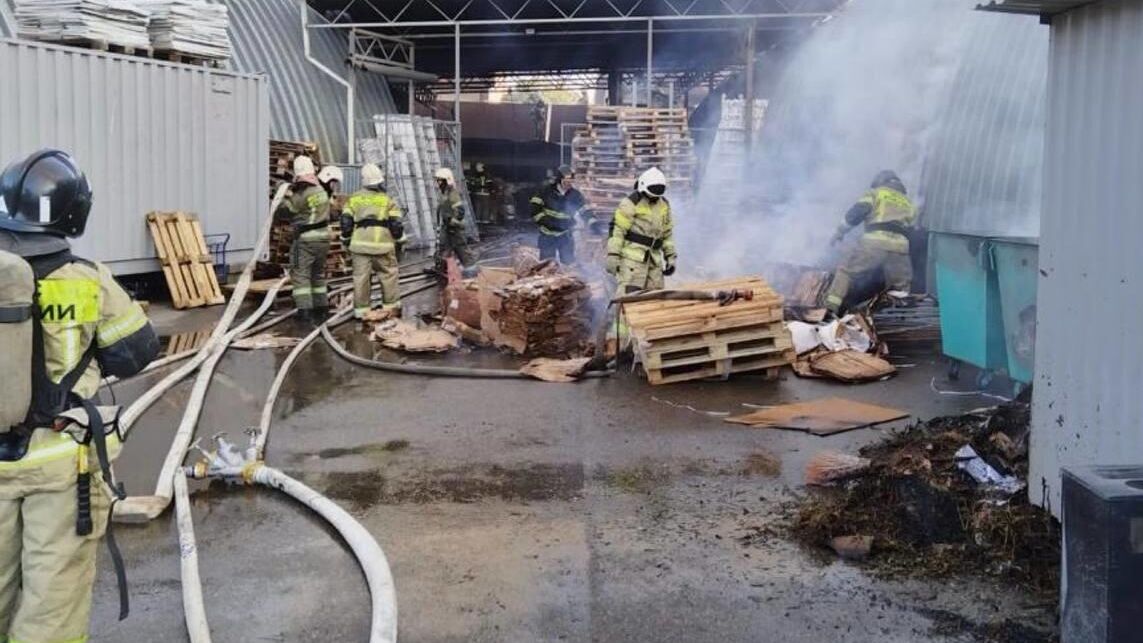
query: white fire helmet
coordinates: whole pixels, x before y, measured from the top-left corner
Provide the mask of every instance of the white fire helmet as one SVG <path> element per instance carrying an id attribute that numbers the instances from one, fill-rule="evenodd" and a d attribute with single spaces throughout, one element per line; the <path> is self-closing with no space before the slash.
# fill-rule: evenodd
<path id="1" fill-rule="evenodd" d="M 653 167 L 643 173 L 638 178 L 636 188 L 640 194 L 657 197 L 661 197 L 665 193 L 667 185 L 667 181 L 663 172 L 658 167 Z"/>
<path id="2" fill-rule="evenodd" d="M 344 183 L 344 178 L 342 170 L 336 166 L 327 165 L 321 169 L 317 176 L 318 180 L 323 183 L 329 183 L 332 181 L 336 181 L 339 183 Z"/>
<path id="3" fill-rule="evenodd" d="M 300 155 L 293 160 L 293 174 L 295 178 L 305 176 L 311 176 L 315 174 L 315 167 L 311 157 Z"/>
<path id="4" fill-rule="evenodd" d="M 373 186 L 382 184 L 385 180 L 383 172 L 378 165 L 371 163 L 367 163 L 361 167 L 361 178 L 363 186 Z"/>
<path id="5" fill-rule="evenodd" d="M 434 178 L 438 180 L 444 180 L 450 186 L 455 186 L 455 181 L 454 176 L 450 168 L 438 168 L 434 174 Z"/>

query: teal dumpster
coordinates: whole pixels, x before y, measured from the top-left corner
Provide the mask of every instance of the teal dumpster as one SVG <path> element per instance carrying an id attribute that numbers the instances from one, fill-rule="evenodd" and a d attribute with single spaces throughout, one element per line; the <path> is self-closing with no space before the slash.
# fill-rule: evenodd
<path id="1" fill-rule="evenodd" d="M 1032 383 L 1035 346 L 1037 286 L 1038 282 L 1038 239 L 1027 237 L 992 237 L 990 241 L 992 258 L 997 274 L 1007 356 L 1007 368 L 1010 379 L 1027 384 Z"/>
<path id="2" fill-rule="evenodd" d="M 997 276 L 993 268 L 988 237 L 983 235 L 931 232 L 929 252 L 934 264 L 944 354 L 956 361 L 972 364 L 987 373 L 1008 368 Z"/>

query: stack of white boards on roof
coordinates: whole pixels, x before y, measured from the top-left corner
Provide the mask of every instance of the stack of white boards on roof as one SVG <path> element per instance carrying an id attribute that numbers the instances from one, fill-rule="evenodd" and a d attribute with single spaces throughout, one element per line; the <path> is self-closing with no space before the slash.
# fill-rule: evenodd
<path id="1" fill-rule="evenodd" d="M 148 31 L 149 12 L 137 1 L 123 0 L 18 0 L 15 4 L 15 15 L 19 37 L 41 41 L 91 45 L 104 49 L 109 44 L 125 47 L 145 49 L 151 47 Z"/>
<path id="2" fill-rule="evenodd" d="M 231 55 L 231 43 L 228 33 L 229 22 L 228 7 L 223 4 L 208 3 L 204 0 L 138 0 L 141 5 L 150 12 L 149 34 L 152 46 L 156 51 L 175 53 L 198 58 L 216 60 L 228 60 Z"/>

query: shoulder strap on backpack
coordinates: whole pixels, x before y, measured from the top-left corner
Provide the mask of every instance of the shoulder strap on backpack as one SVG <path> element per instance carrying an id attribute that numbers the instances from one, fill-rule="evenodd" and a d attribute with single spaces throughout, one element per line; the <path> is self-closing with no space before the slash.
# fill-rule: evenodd
<path id="1" fill-rule="evenodd" d="M 28 417 L 25 423 L 28 427 L 49 426 L 57 415 L 68 408 L 71 390 L 86 371 L 95 353 L 94 342 L 87 347 L 75 368 L 66 374 L 59 383 L 53 382 L 48 374 L 44 346 L 42 318 L 39 308 L 39 282 L 61 267 L 77 261 L 95 267 L 94 263 L 74 257 L 69 251 L 62 251 L 54 254 L 30 258 L 29 263 L 32 267 L 36 281 L 35 304 L 33 314 L 33 395 Z"/>

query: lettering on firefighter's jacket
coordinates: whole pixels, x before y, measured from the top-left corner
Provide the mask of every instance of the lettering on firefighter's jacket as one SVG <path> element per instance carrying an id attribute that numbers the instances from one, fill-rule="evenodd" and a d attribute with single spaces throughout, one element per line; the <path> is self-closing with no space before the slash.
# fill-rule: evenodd
<path id="1" fill-rule="evenodd" d="M 50 304 L 41 308 L 41 321 L 48 322 L 77 322 L 77 312 L 75 304 Z"/>
<path id="2" fill-rule="evenodd" d="M 38 283 L 40 316 L 42 323 L 63 324 L 87 324 L 99 322 L 100 300 L 100 287 L 99 282 L 87 279 L 44 279 Z"/>

